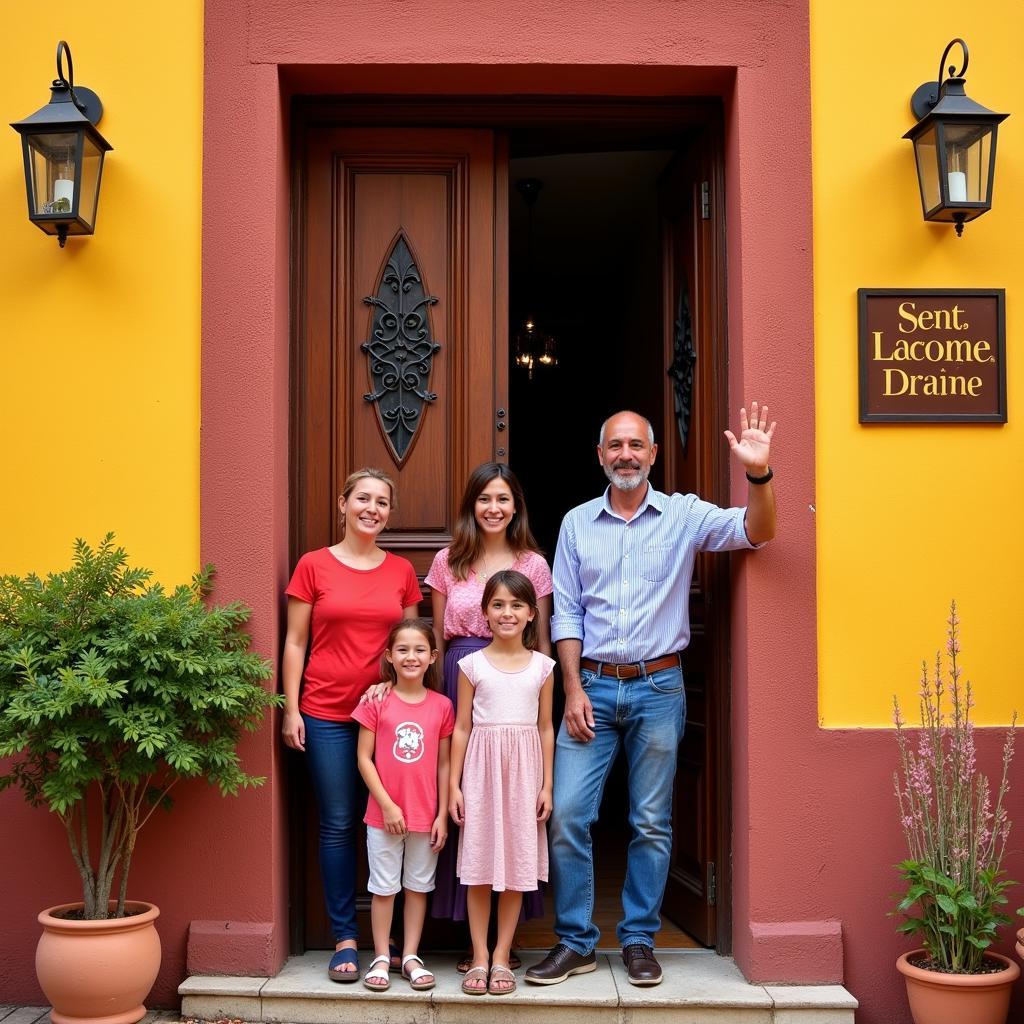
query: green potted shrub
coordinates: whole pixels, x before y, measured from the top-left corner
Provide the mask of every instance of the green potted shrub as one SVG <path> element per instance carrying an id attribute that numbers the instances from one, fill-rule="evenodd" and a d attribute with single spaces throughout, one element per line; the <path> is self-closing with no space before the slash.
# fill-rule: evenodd
<path id="1" fill-rule="evenodd" d="M 146 569 L 129 567 L 127 555 L 109 533 L 96 548 L 76 540 L 72 566 L 59 574 L 0 577 L 0 758 L 6 758 L 0 788 L 18 785 L 31 805 L 47 807 L 61 821 L 82 886 L 82 901 L 49 908 L 39 915 L 44 930 L 37 952 L 37 975 L 54 1008 L 54 1024 L 100 1016 L 112 1024 L 130 1024 L 145 1015 L 143 1002 L 159 971 L 160 943 L 153 922 L 160 912 L 154 905 L 127 899 L 129 872 L 139 832 L 158 808 L 170 808 L 173 789 L 180 780 L 203 778 L 226 796 L 266 781 L 243 772 L 236 748 L 243 732 L 257 729 L 266 710 L 281 701 L 261 684 L 272 675 L 268 661 L 249 651 L 250 639 L 242 628 L 250 613 L 242 604 L 207 605 L 212 566 L 195 575 L 190 585 L 166 591 Z M 76 958 L 84 935 L 98 951 Z M 127 968 L 133 956 L 125 944 L 139 947 L 138 967 Z"/>
<path id="2" fill-rule="evenodd" d="M 946 671 L 937 653 L 933 676 L 923 663 L 920 693 L 920 726 L 913 741 L 894 698 L 894 712 L 900 764 L 893 780 L 909 857 L 898 866 L 906 887 L 896 911 L 905 918 L 898 931 L 918 937 L 923 947 L 901 955 L 896 965 L 906 982 L 912 1017 L 917 1024 L 1005 1024 L 1011 989 L 1021 970 L 1014 962 L 990 949 L 1000 926 L 1008 924 L 1006 891 L 1015 883 L 1006 879 L 1001 868 L 1011 827 L 1005 804 L 1014 745 L 1015 714 L 1003 746 L 1001 778 L 993 800 L 988 778 L 977 771 L 971 681 L 962 678 L 958 618 L 954 601 L 947 624 Z"/>

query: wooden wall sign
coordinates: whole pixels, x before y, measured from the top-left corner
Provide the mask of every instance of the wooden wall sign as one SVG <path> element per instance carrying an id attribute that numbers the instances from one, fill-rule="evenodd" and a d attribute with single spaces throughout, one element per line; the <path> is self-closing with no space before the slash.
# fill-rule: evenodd
<path id="1" fill-rule="evenodd" d="M 858 289 L 860 423 L 949 422 L 1005 423 L 1007 419 L 1005 357 L 1005 289 Z"/>

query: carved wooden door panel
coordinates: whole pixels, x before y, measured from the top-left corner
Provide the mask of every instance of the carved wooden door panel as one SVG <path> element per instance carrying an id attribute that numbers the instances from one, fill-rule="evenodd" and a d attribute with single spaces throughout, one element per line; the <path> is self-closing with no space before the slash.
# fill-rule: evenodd
<path id="1" fill-rule="evenodd" d="M 728 504 L 728 451 L 721 434 L 727 423 L 726 357 L 721 163 L 714 133 L 707 131 L 669 165 L 659 189 L 663 245 L 663 313 L 665 362 L 668 369 L 665 398 L 666 420 L 660 433 L 666 490 L 695 493 L 719 504 Z M 678 761 L 674 802 L 672 859 L 664 905 L 664 913 L 706 946 L 729 942 L 728 793 L 728 559 L 720 555 L 698 555 L 690 595 L 691 642 L 684 656 L 684 679 L 687 701 L 686 730 Z"/>
<path id="2" fill-rule="evenodd" d="M 293 366 L 293 562 L 302 552 L 337 541 L 336 500 L 347 474 L 363 465 L 381 467 L 396 479 L 398 500 L 381 543 L 410 559 L 422 581 L 437 550 L 448 543 L 467 473 L 478 463 L 507 455 L 504 422 L 507 380 L 506 161 L 497 158 L 495 133 L 477 130 L 326 128 L 309 124 L 298 148 L 300 174 L 294 316 L 296 327 Z M 304 890 L 305 927 L 293 926 L 293 944 L 311 948 L 333 946 L 324 914 L 317 862 L 315 808 L 309 806 L 304 851 L 293 851 L 293 862 L 305 863 L 304 881 L 293 874 L 293 896 Z M 302 765 L 293 765 L 292 799 L 308 797 Z"/>

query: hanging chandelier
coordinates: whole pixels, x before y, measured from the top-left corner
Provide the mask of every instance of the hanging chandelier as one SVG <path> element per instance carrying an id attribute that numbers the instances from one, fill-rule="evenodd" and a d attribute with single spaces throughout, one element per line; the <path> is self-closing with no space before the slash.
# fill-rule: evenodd
<path id="1" fill-rule="evenodd" d="M 558 363 L 558 346 L 556 338 L 542 329 L 537 322 L 535 306 L 536 297 L 533 240 L 533 209 L 544 182 L 535 178 L 524 178 L 516 181 L 515 186 L 528 207 L 526 314 L 519 323 L 513 338 L 513 348 L 515 364 L 527 370 L 528 379 L 532 380 L 535 366 L 555 367 Z"/>

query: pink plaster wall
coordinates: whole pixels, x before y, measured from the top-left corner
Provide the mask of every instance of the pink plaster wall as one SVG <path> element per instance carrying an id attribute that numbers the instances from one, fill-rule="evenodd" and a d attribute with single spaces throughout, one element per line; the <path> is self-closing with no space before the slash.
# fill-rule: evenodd
<path id="1" fill-rule="evenodd" d="M 273 921 L 275 911 L 261 887 L 262 862 L 275 862 L 267 840 L 277 798 L 270 785 L 227 801 L 201 783 L 178 786 L 172 812 L 156 814 L 141 834 L 133 859 L 129 895 L 156 903 L 162 912 L 157 922 L 163 953 L 161 971 L 147 1005 L 167 1007 L 178 1005 L 177 986 L 186 973 L 187 937 L 193 919 L 217 916 L 236 921 Z M 46 1005 L 35 979 L 35 948 L 40 932 L 35 916 L 44 907 L 82 899 L 80 881 L 72 863 L 63 829 L 48 811 L 27 809 L 18 793 L 9 791 L 0 796 L 0 831 L 5 851 L 5 875 L 0 884 L 4 926 L 0 931 L 0 1004 Z M 258 739 L 244 746 L 245 767 L 258 774 L 271 769 Z M 274 955 L 250 956 L 247 968 L 276 969 Z"/>

